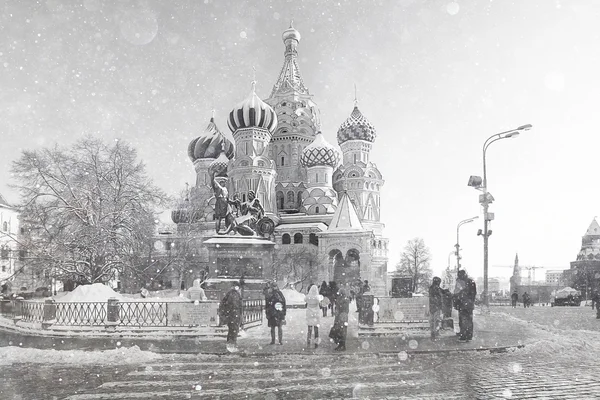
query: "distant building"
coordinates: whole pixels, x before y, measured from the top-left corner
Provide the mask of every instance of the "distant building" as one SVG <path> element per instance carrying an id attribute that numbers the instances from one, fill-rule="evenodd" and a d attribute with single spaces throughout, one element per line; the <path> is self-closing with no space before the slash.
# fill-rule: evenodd
<path id="1" fill-rule="evenodd" d="M 563 286 L 568 284 L 565 281 L 565 270 L 550 270 L 546 272 L 545 284 L 550 285 Z"/>
<path id="2" fill-rule="evenodd" d="M 19 230 L 19 224 L 18 213 L 16 209 L 8 204 L 4 197 L 0 193 L 0 284 L 4 284 L 8 281 L 12 281 L 19 264 L 20 259 L 25 256 L 19 251 L 17 237 Z"/>
<path id="3" fill-rule="evenodd" d="M 501 290 L 501 283 L 499 278 L 488 278 L 488 289 L 490 293 L 490 294 L 500 292 Z M 479 277 L 476 279 L 477 291 L 479 293 L 483 293 L 484 283 L 483 278 Z"/>

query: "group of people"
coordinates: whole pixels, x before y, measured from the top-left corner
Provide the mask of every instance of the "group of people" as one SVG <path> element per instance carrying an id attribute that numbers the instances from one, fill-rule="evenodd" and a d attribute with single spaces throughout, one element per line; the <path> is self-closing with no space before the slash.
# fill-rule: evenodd
<path id="1" fill-rule="evenodd" d="M 453 296 L 448 289 L 441 288 L 441 280 L 438 276 L 433 278 L 429 291 L 430 327 L 432 340 L 437 340 L 440 334 L 440 330 L 442 326 L 443 318 L 450 317 L 452 305 L 458 311 L 460 332 L 458 334 L 458 341 L 462 343 L 471 341 L 473 337 L 473 314 L 477 292 L 475 283 L 467 274 L 465 270 L 459 270 L 457 276 L 457 280 Z"/>
<path id="2" fill-rule="evenodd" d="M 312 283 L 304 299 L 306 306 L 307 338 L 306 347 L 318 348 L 320 342 L 319 337 L 319 328 L 322 316 L 326 318 L 329 307 L 334 317 L 334 323 L 328 336 L 338 345 L 334 350 L 341 351 L 346 349 L 345 345 L 346 341 L 350 298 L 347 288 L 338 288 L 336 282 L 323 282 L 319 288 Z M 265 299 L 265 312 L 269 328 L 271 329 L 271 345 L 275 344 L 275 329 L 277 328 L 277 334 L 278 343 L 282 346 L 283 330 L 281 326 L 285 324 L 286 308 L 285 298 L 275 282 L 270 282 L 263 292 Z"/>
<path id="3" fill-rule="evenodd" d="M 369 291 L 368 281 L 364 281 L 360 289 L 355 291 L 346 286 L 338 288 L 335 282 L 323 283 L 319 286 L 312 284 L 304 298 L 306 305 L 307 339 L 307 348 L 319 346 L 319 329 L 321 318 L 327 316 L 327 310 L 331 309 L 335 320 L 328 336 L 336 343 L 335 351 L 346 351 L 346 342 L 350 301 Z M 473 314 L 477 292 L 475 283 L 467 274 L 465 270 L 460 270 L 457 275 L 457 280 L 454 295 L 447 289 L 441 288 L 441 281 L 440 277 L 434 277 L 429 292 L 430 327 L 432 340 L 438 339 L 442 326 L 443 318 L 450 317 L 452 307 L 458 310 L 460 331 L 458 335 L 459 342 L 467 342 L 473 339 Z M 275 282 L 269 282 L 262 292 L 265 298 L 265 312 L 271 335 L 271 345 L 283 345 L 283 326 L 285 322 L 287 308 L 285 297 Z M 221 323 L 228 326 L 227 343 L 231 351 L 236 351 L 237 338 L 242 321 L 242 302 L 241 287 L 239 282 L 233 282 L 233 286 L 222 299 L 219 309 Z"/>
<path id="4" fill-rule="evenodd" d="M 530 295 L 526 292 L 524 292 L 522 296 L 522 300 L 524 308 L 526 308 L 531 307 L 532 303 Z M 511 303 L 513 308 L 516 308 L 519 298 L 517 291 L 516 290 L 512 293 L 511 298 Z"/>

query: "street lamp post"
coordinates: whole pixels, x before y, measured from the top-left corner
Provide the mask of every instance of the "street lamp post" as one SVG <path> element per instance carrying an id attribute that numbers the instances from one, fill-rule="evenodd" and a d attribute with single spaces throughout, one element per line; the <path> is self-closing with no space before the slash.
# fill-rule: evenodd
<path id="1" fill-rule="evenodd" d="M 489 205 L 495 200 L 487 190 L 487 179 L 486 152 L 489 146 L 496 141 L 513 137 L 517 137 L 521 132 L 529 130 L 533 127 L 530 123 L 514 129 L 495 134 L 491 136 L 484 142 L 483 149 L 483 181 L 478 177 L 471 177 L 468 185 L 480 190 L 484 193 L 480 197 L 480 204 L 482 204 L 484 213 L 484 228 L 482 234 L 484 242 L 484 305 L 489 307 L 488 278 L 488 241 L 492 231 L 488 229 L 490 221 L 494 220 L 494 214 L 489 212 Z"/>
<path id="2" fill-rule="evenodd" d="M 456 238 L 457 238 L 455 247 L 456 249 L 455 256 L 456 254 L 457 266 L 457 271 L 460 270 L 460 256 L 459 252 L 460 252 L 459 232 L 459 228 L 463 225 L 472 222 L 480 217 L 477 216 L 458 222 L 456 233 Z"/>

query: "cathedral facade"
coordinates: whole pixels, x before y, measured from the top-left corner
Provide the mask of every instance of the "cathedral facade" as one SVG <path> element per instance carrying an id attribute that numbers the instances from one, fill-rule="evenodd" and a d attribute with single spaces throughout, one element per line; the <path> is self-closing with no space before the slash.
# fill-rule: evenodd
<path id="1" fill-rule="evenodd" d="M 212 193 L 209 168 L 219 158 L 228 164 L 228 189 L 231 197 L 246 201 L 250 192 L 260 201 L 266 215 L 274 221 L 275 229 L 270 238 L 276 245 L 276 256 L 298 250 L 312 255 L 311 262 L 317 265 L 309 279 L 313 282 L 332 281 L 343 283 L 358 279 L 368 280 L 375 294 L 385 295 L 388 257 L 388 239 L 384 237 L 381 215 L 380 190 L 384 183 L 382 175 L 371 159 L 370 153 L 377 135 L 375 128 L 360 111 L 356 102 L 347 119 L 341 123 L 337 133 L 338 148 L 326 141 L 321 131 L 319 109 L 303 80 L 297 62 L 300 33 L 291 26 L 281 35 L 285 46 L 283 66 L 268 98 L 263 100 L 257 96 L 254 81 L 249 95 L 229 112 L 227 124 L 233 135 L 235 143 L 231 143 L 221 132 L 212 117 L 204 132 L 189 144 L 188 153 L 196 172 L 195 186 L 190 190 L 189 203 L 172 212 L 172 219 L 178 226 L 178 232 L 193 224 L 203 226 L 207 236 L 214 235 L 215 198 Z"/>

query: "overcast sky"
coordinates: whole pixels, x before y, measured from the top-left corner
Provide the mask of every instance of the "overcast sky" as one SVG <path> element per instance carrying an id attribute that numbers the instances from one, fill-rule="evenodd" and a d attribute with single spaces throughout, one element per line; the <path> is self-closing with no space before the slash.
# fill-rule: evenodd
<path id="1" fill-rule="evenodd" d="M 496 200 L 489 210 L 495 213 L 490 240 L 490 266 L 511 265 L 517 251 L 522 264 L 567 269 L 580 248 L 582 235 L 595 215 L 600 215 L 600 187 L 598 183 L 600 107 L 600 2 L 547 0 L 509 1 L 445 1 L 429 0 L 349 1 L 243 1 L 232 0 L 118 1 L 86 0 L 0 1 L 0 192 L 11 202 L 19 199 L 8 187 L 11 163 L 22 150 L 68 142 L 89 133 L 109 139 L 124 138 L 135 146 L 157 184 L 173 195 L 194 179 L 194 169 L 186 154 L 188 143 L 205 129 L 214 106 L 218 127 L 227 133 L 226 117 L 231 108 L 249 93 L 252 70 L 256 66 L 257 92 L 263 99 L 269 96 L 283 62 L 282 34 L 292 18 L 302 37 L 299 48 L 300 70 L 321 111 L 324 136 L 335 145 L 337 128 L 352 112 L 355 83 L 362 113 L 378 128 L 372 156 L 386 180 L 382 195 L 383 218 L 391 245 L 391 265 L 395 264 L 407 240 L 421 236 L 432 250 L 434 272 L 444 269 L 456 240 L 457 222 L 481 213 L 477 191 L 466 186 L 470 175 L 482 175 L 482 144 L 489 135 L 529 123 L 535 127 L 517 138 L 495 142 L 488 151 L 488 188 Z M 461 228 L 463 263 L 472 276 L 482 275 L 482 239 L 475 234 L 482 225 L 482 218 Z M 491 268 L 490 276 L 510 274 L 510 268 Z"/>

